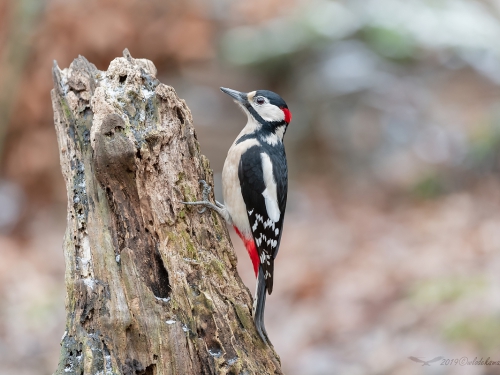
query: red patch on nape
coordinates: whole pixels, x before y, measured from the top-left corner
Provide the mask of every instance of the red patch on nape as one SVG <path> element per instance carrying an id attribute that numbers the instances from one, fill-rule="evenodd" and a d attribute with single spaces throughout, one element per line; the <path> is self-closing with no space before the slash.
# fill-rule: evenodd
<path id="1" fill-rule="evenodd" d="M 285 117 L 285 121 L 288 125 L 290 123 L 292 119 L 292 115 L 289 109 L 287 108 L 281 108 L 284 113 Z"/>
<path id="2" fill-rule="evenodd" d="M 259 263 L 259 258 L 256 246 L 254 241 L 253 238 L 249 239 L 245 238 L 240 232 L 236 226 L 233 226 L 236 232 L 241 239 L 242 239 L 251 259 L 254 269 L 255 275 L 257 278 Z"/>

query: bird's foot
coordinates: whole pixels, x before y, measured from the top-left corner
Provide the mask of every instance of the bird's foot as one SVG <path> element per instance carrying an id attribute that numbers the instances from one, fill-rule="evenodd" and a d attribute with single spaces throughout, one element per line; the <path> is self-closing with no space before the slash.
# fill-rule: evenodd
<path id="1" fill-rule="evenodd" d="M 220 215 L 226 220 L 229 221 L 229 215 L 224 205 L 219 202 L 215 201 L 216 205 L 209 201 L 209 195 L 211 191 L 211 187 L 203 180 L 199 181 L 203 188 L 202 195 L 203 199 L 202 201 L 190 202 L 180 202 L 187 205 L 192 205 L 205 206 L 201 210 L 197 210 L 200 214 L 205 212 L 207 207 L 215 211 Z"/>
<path id="2" fill-rule="evenodd" d="M 209 195 L 211 191 L 211 187 L 207 184 L 205 180 L 200 180 L 199 182 L 203 187 L 202 195 L 203 199 L 202 201 L 190 202 L 180 202 L 187 205 L 198 205 L 205 206 L 200 210 L 198 210 L 199 213 L 203 213 L 205 212 L 207 207 L 214 209 L 215 207 L 215 209 L 220 208 L 212 204 L 209 200 Z"/>
<path id="3" fill-rule="evenodd" d="M 212 189 L 211 186 L 208 185 L 205 180 L 200 180 L 199 182 L 203 187 L 202 195 L 203 197 L 203 201 L 209 201 L 209 195 Z"/>

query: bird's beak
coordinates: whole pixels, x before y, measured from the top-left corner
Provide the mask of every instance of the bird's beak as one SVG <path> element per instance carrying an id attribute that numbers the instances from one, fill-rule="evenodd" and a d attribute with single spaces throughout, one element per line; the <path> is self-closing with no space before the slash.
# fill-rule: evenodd
<path id="1" fill-rule="evenodd" d="M 228 88 L 220 87 L 221 91 L 227 94 L 233 98 L 236 102 L 244 104 L 246 101 L 247 103 L 247 94 L 245 93 L 234 90 Z"/>

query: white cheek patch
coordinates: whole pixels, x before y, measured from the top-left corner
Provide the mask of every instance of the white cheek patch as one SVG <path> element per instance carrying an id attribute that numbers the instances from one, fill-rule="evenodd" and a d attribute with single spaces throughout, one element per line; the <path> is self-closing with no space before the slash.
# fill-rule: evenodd
<path id="1" fill-rule="evenodd" d="M 278 107 L 267 102 L 262 105 L 258 105 L 251 101 L 250 102 L 255 111 L 266 121 L 271 122 L 279 122 L 284 121 L 285 117 L 284 112 Z"/>

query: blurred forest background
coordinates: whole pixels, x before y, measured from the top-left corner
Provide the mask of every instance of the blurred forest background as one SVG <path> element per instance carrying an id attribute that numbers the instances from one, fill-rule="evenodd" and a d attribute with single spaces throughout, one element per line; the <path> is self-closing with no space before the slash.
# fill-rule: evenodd
<path id="1" fill-rule="evenodd" d="M 220 197 L 220 173 L 227 150 L 246 120 L 235 105 L 217 89 L 220 85 L 243 91 L 267 88 L 280 93 L 294 113 L 285 141 L 290 167 L 290 193 L 282 247 L 277 261 L 275 289 L 267 304 L 266 327 L 288 375 L 443 374 L 500 374 L 500 366 L 441 366 L 439 361 L 425 368 L 407 358 L 413 356 L 427 360 L 438 357 L 500 360 L 500 1 L 490 0 L 204 0 L 0 0 L 0 373 L 11 375 L 51 374 L 56 368 L 64 325 L 64 262 L 61 242 L 65 228 L 66 194 L 61 174 L 50 99 L 53 59 L 64 69 L 80 54 L 102 70 L 127 47 L 133 56 L 153 60 L 161 81 L 173 86 L 191 108 L 203 154 L 208 155 L 216 175 L 216 191 Z M 249 260 L 240 241 L 233 237 L 243 279 L 252 291 L 255 283 Z"/>

